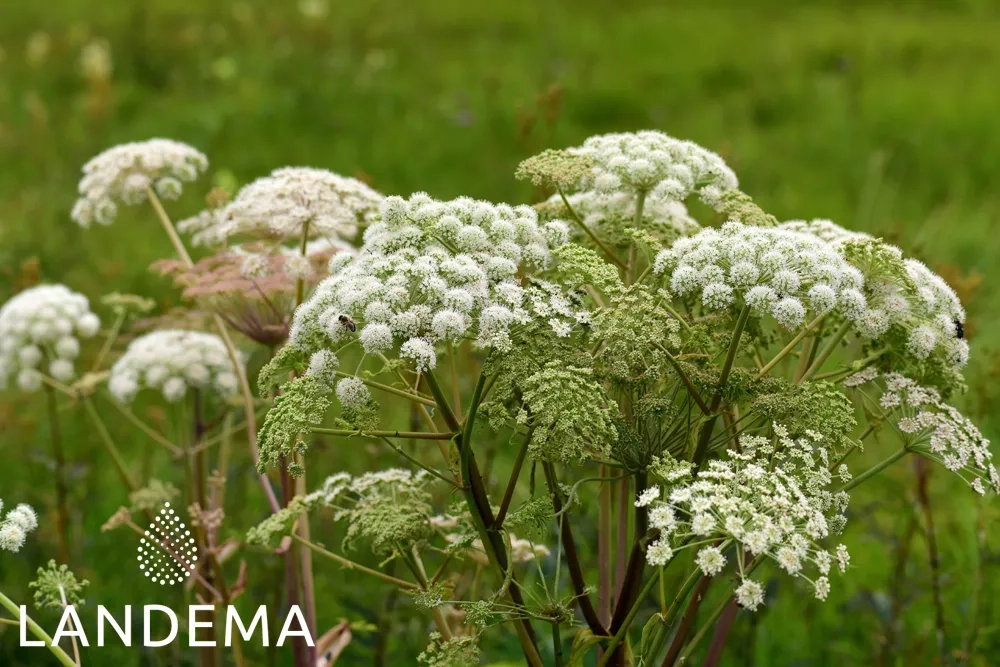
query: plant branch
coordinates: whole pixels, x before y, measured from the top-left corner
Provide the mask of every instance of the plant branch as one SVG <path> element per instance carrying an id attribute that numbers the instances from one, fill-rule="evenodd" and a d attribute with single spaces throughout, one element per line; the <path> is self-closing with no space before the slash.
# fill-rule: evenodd
<path id="1" fill-rule="evenodd" d="M 544 462 L 543 467 L 549 490 L 552 495 L 554 511 L 559 518 L 561 537 L 572 584 L 578 605 L 592 633 L 596 635 L 607 635 L 608 632 L 593 606 L 589 595 L 586 589 L 586 584 L 568 517 L 564 514 L 563 502 L 555 473 L 554 465 L 550 462 Z"/>
<path id="2" fill-rule="evenodd" d="M 619 259 L 615 253 L 599 239 L 590 227 L 586 225 L 573 208 L 566 197 L 561 188 L 557 188 L 558 194 L 571 217 L 588 236 L 607 256 L 612 261 L 622 270 L 627 270 L 627 265 Z"/>
<path id="3" fill-rule="evenodd" d="M 495 530 L 500 530 L 510 505 L 519 477 L 534 431 L 534 427 L 532 427 L 525 436 L 524 440 L 517 454 L 509 480 L 499 509 L 493 525 Z"/>
<path id="4" fill-rule="evenodd" d="M 19 623 L 24 623 L 34 636 L 45 643 L 46 647 L 61 664 L 65 667 L 77 667 L 76 662 L 58 646 L 54 644 L 52 639 L 26 612 L 22 618 L 20 607 L 0 591 L 0 604 L 10 612 Z"/>
<path id="5" fill-rule="evenodd" d="M 700 467 L 707 453 L 707 445 L 711 438 L 712 431 L 717 420 L 726 384 L 739 348 L 739 343 L 750 313 L 750 306 L 745 304 L 739 315 L 730 343 L 726 358 L 721 370 L 719 380 L 710 405 L 710 415 L 702 427 L 696 449 L 692 460 L 696 467 Z"/>
<path id="6" fill-rule="evenodd" d="M 400 579 L 357 563 L 325 549 L 312 542 L 305 540 L 295 534 L 291 534 L 292 539 L 315 552 L 340 564 L 346 569 L 359 571 L 395 585 L 403 589 L 410 590 L 420 590 L 420 586 L 412 582 Z"/>
<path id="7" fill-rule="evenodd" d="M 815 360 L 809 368 L 805 372 L 799 380 L 797 384 L 810 380 L 819 370 L 832 353 L 836 347 L 848 332 L 851 326 L 851 321 L 845 321 L 837 331 L 833 334 L 831 338 L 817 355 Z"/>
<path id="8" fill-rule="evenodd" d="M 819 315 L 806 325 L 785 347 L 758 372 L 754 379 L 759 380 L 768 374 L 774 367 L 778 363 L 793 350 L 804 337 L 819 324 L 823 321 L 829 311 Z"/>

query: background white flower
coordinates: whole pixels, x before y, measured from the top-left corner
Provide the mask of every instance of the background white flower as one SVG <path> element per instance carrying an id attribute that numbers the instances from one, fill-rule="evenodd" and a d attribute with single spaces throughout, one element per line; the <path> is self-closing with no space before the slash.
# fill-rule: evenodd
<path id="1" fill-rule="evenodd" d="M 95 336 L 101 324 L 97 316 L 90 311 L 88 299 L 62 285 L 40 285 L 26 290 L 14 296 L 0 308 L 0 389 L 6 387 L 12 377 L 16 379 L 17 386 L 24 391 L 34 391 L 42 385 L 41 373 L 45 373 L 62 382 L 70 381 L 75 375 L 74 361 L 80 352 L 80 339 Z"/>

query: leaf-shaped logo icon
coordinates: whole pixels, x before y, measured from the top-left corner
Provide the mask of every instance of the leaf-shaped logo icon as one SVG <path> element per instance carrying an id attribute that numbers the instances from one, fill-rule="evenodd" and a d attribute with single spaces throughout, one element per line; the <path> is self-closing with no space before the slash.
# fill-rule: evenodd
<path id="1" fill-rule="evenodd" d="M 183 582 L 195 571 L 198 558 L 195 540 L 190 530 L 177 516 L 170 503 L 166 503 L 144 534 L 137 551 L 140 570 L 154 583 L 174 585 Z"/>

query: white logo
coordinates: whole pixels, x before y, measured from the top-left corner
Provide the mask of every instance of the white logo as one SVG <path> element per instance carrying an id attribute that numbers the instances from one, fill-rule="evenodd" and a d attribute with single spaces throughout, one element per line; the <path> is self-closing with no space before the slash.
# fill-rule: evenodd
<path id="1" fill-rule="evenodd" d="M 145 532 L 137 550 L 138 554 L 139 569 L 154 583 L 175 585 L 184 581 L 195 571 L 198 558 L 195 540 L 187 526 L 179 518 L 167 502 Z"/>

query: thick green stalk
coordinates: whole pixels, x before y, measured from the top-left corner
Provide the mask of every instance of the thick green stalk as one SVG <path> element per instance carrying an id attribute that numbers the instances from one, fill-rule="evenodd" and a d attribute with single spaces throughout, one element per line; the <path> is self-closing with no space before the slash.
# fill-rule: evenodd
<path id="1" fill-rule="evenodd" d="M 475 419 L 483 394 L 486 378 L 482 372 L 477 382 L 464 426 L 459 423 L 433 373 L 429 372 L 424 376 L 438 404 L 438 408 L 449 427 L 455 430 L 462 429 L 462 434 L 456 440 L 460 455 L 460 468 L 466 502 L 489 561 L 496 571 L 501 581 L 507 581 L 509 575 L 505 544 L 501 534 L 492 528 L 495 521 L 482 478 L 475 460 L 475 456 L 471 445 Z M 527 619 L 519 618 L 514 621 L 516 631 L 528 664 L 532 667 L 543 667 L 531 627 Z M 508 588 L 508 593 L 515 607 L 524 610 L 524 600 L 517 582 L 513 580 Z"/>
<path id="2" fill-rule="evenodd" d="M 815 360 L 801 377 L 797 383 L 805 382 L 811 379 L 815 375 L 832 353 L 840 342 L 849 331 L 851 326 L 851 322 L 845 321 L 818 354 Z"/>
<path id="3" fill-rule="evenodd" d="M 25 613 L 23 621 L 34 636 L 45 643 L 46 647 L 64 667 L 77 667 L 73 659 L 58 646 L 54 644 L 51 637 L 33 620 Z M 10 612 L 20 623 L 21 619 L 20 607 L 1 592 L 0 592 L 0 604 Z"/>
<path id="4" fill-rule="evenodd" d="M 654 586 L 662 575 L 662 569 L 659 575 L 651 577 L 636 599 L 634 603 L 624 618 L 624 621 L 608 645 L 605 650 L 605 654 L 597 664 L 597 667 L 604 667 L 613 657 L 616 649 L 625 638 L 632 623 L 640 608 L 643 601 L 652 590 Z"/>

